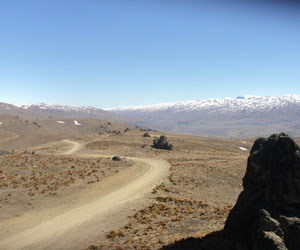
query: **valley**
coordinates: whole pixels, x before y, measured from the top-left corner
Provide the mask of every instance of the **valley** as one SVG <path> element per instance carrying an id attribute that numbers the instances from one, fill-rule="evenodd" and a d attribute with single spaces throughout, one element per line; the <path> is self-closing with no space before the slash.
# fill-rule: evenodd
<path id="1" fill-rule="evenodd" d="M 0 250 L 300 250 L 300 244 L 300 38 L 300 8 L 299 1 L 138 1 L 134 0 L 94 1 L 61 1 L 55 0 L 33 1 L 1 1 L 0 78 L 1 88 L 0 99 Z"/>
<path id="2" fill-rule="evenodd" d="M 166 133 L 93 118 L 54 118 L 30 120 L 27 113 L 24 117 L 0 115 L 0 149 L 3 153 L 0 157 L 0 221 L 2 226 L 0 232 L 0 249 L 132 249 L 159 249 L 183 238 L 194 237 L 198 238 L 222 229 L 226 219 L 242 189 L 242 179 L 245 174 L 249 153 L 255 138 L 241 139 L 193 136 Z M 157 149 L 152 147 L 153 140 L 164 134 L 172 145 L 172 150 Z M 111 160 L 116 155 L 117 160 Z"/>
<path id="3" fill-rule="evenodd" d="M 31 145 L 16 147 L 11 155 L 1 156 L 0 190 L 1 210 L 0 216 L 2 228 L 0 232 L 0 245 L 9 249 L 21 249 L 25 246 L 29 246 L 33 249 L 43 249 L 47 247 L 54 249 L 65 249 L 66 244 L 74 249 L 81 249 L 96 246 L 100 249 L 119 249 L 122 245 L 124 249 L 158 249 L 180 237 L 194 235 L 203 235 L 222 226 L 227 214 L 241 189 L 240 182 L 245 169 L 245 163 L 252 140 L 230 140 L 165 134 L 175 147 L 172 151 L 151 148 L 153 137 L 161 135 L 161 132 L 149 131 L 150 137 L 143 137 L 145 132 L 141 129 L 94 119 L 79 120 L 83 127 L 97 126 L 97 133 L 91 134 L 81 132 L 68 137 L 67 134 L 54 136 L 50 141 L 47 134 L 36 141 L 32 138 L 25 143 L 26 134 L 19 133 L 18 137 L 0 142 L 1 148 L 10 149 L 11 145 Z M 166 163 L 168 171 L 159 174 L 148 184 L 140 179 L 152 174 L 148 173 L 150 164 L 157 164 L 161 161 Z M 125 192 L 127 185 L 137 185 L 138 193 L 133 188 L 131 196 L 119 195 L 115 192 Z M 107 200 L 110 194 L 114 200 L 115 195 L 124 199 L 110 204 Z M 48 132 L 47 123 L 52 130 L 53 123 L 41 120 L 44 129 Z M 120 156 L 121 161 L 112 161 L 111 157 L 116 155 Z M 67 121 L 63 126 L 75 126 Z M 161 172 L 165 167 L 157 165 Z M 240 146 L 248 149 L 241 151 Z M 38 144 L 47 140 L 47 144 Z M 132 184 L 138 181 L 142 184 Z"/>
<path id="4" fill-rule="evenodd" d="M 106 110 L 122 116 L 128 116 L 135 120 L 137 124 L 143 127 L 148 127 L 162 131 L 183 134 L 189 134 L 201 136 L 220 137 L 245 138 L 261 136 L 268 136 L 274 133 L 285 132 L 293 136 L 300 136 L 299 130 L 300 122 L 299 117 L 300 99 L 300 95 L 268 96 L 263 97 L 257 96 L 251 96 L 241 96 L 234 98 L 217 98 L 193 100 L 171 103 L 165 103 L 146 106 L 128 106 L 111 108 Z"/>

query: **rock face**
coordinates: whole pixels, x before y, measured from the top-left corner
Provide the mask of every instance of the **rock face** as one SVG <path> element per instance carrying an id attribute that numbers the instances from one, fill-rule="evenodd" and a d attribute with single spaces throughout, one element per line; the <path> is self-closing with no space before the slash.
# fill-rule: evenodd
<path id="1" fill-rule="evenodd" d="M 173 147 L 172 144 L 170 144 L 166 137 L 162 135 L 162 136 L 159 137 L 161 138 L 156 138 L 153 140 L 153 144 L 152 147 L 155 148 L 159 149 L 172 150 Z"/>
<path id="2" fill-rule="evenodd" d="M 262 138 L 256 140 L 251 150 L 248 160 L 247 170 L 243 180 L 243 185 L 244 189 L 241 193 L 236 204 L 230 213 L 227 219 L 224 230 L 236 246 L 237 250 L 295 250 L 300 249 L 300 152 L 300 148 L 290 137 L 282 133 L 270 136 L 268 139 Z"/>

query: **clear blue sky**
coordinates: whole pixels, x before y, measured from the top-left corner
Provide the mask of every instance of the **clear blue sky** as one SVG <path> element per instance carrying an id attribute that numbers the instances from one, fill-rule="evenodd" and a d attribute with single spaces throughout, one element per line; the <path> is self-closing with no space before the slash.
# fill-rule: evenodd
<path id="1" fill-rule="evenodd" d="M 289 5 L 253 3 L 243 4 L 238 1 L 152 0 L 97 0 L 11 0 L 0 2 L 0 101 L 9 103 L 42 102 L 53 104 L 90 105 L 104 108 L 123 105 L 149 104 L 215 97 L 233 97 L 246 94 L 261 95 L 269 95 L 300 94 L 300 5 Z"/>

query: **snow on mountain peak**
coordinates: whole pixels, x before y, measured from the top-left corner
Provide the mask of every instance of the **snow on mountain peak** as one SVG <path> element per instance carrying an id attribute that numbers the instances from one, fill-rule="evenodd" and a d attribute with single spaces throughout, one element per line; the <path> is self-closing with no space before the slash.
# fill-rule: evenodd
<path id="1" fill-rule="evenodd" d="M 236 98 L 216 98 L 193 100 L 189 100 L 180 102 L 170 103 L 164 103 L 146 106 L 125 106 L 107 109 L 107 111 L 120 112 L 151 112 L 167 110 L 172 110 L 173 112 L 186 111 L 204 111 L 208 110 L 212 112 L 216 111 L 224 113 L 228 112 L 241 111 L 256 111 L 269 110 L 275 108 L 281 108 L 285 107 L 289 105 L 300 105 L 300 95 L 269 96 L 263 97 L 251 95 L 247 95 L 245 96 L 240 96 Z"/>
<path id="2" fill-rule="evenodd" d="M 124 106 L 105 109 L 105 110 L 118 113 L 127 112 L 144 112 L 169 111 L 173 112 L 190 111 L 208 111 L 214 113 L 225 113 L 239 111 L 251 112 L 254 111 L 264 111 L 283 108 L 292 105 L 300 105 L 300 96 L 289 94 L 290 95 L 278 96 L 267 96 L 263 97 L 252 95 L 239 96 L 235 98 L 225 97 L 227 98 L 215 98 L 205 99 L 189 100 L 180 102 L 164 103 L 157 104 L 146 106 L 142 105 L 138 106 Z M 88 106 L 88 107 L 79 106 L 79 107 L 64 105 L 54 105 L 42 103 L 28 103 L 16 106 L 26 109 L 34 110 L 34 109 L 58 111 L 69 111 L 76 112 L 93 113 L 99 110 L 98 108 Z"/>
<path id="3" fill-rule="evenodd" d="M 88 106 L 75 106 L 63 105 L 40 103 L 24 103 L 26 104 L 18 105 L 14 105 L 20 107 L 27 110 L 28 109 L 37 109 L 48 110 L 67 111 L 86 112 L 88 113 L 91 112 L 99 110 L 99 109 L 94 107 Z"/>

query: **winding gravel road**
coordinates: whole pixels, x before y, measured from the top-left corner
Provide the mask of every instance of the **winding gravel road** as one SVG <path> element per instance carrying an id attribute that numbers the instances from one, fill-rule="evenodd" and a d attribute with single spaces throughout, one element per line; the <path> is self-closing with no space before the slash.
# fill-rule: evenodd
<path id="1" fill-rule="evenodd" d="M 126 207 L 127 203 L 139 199 L 149 192 L 165 178 L 169 175 L 169 163 L 160 159 L 126 157 L 144 166 L 142 174 L 124 186 L 116 190 L 107 193 L 96 199 L 93 199 L 85 204 L 78 207 L 71 207 L 55 217 L 48 220 L 46 219 L 39 224 L 31 228 L 17 232 L 4 239 L 0 240 L 0 249 L 10 250 L 23 249 L 80 249 L 82 246 L 82 240 L 80 240 L 80 235 L 86 239 L 90 239 L 89 233 L 96 234 L 86 226 L 90 222 L 97 222 L 101 223 L 102 219 L 107 219 L 103 226 L 105 227 L 111 223 L 113 224 L 115 219 L 119 219 L 118 210 L 121 207 Z M 71 145 L 71 149 L 63 154 L 76 154 L 77 157 L 110 157 L 110 156 L 90 154 L 80 154 L 76 153 L 83 147 L 80 143 L 67 140 L 63 140 Z M 67 236 L 65 241 L 63 238 Z M 114 210 L 117 206 L 119 208 Z"/>

